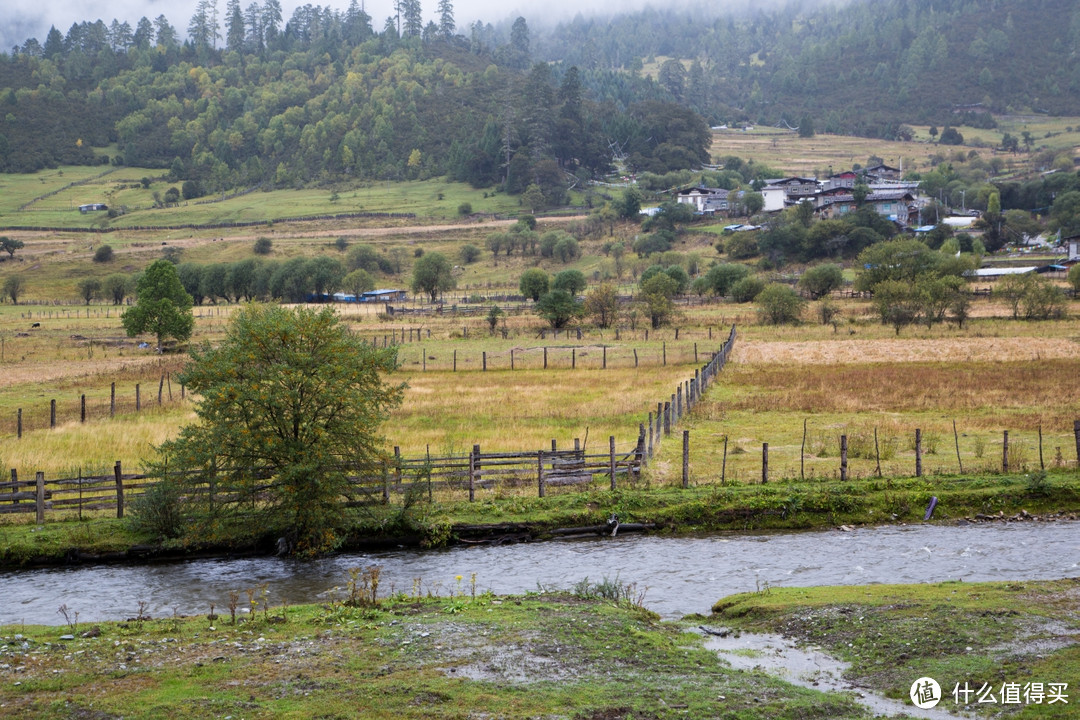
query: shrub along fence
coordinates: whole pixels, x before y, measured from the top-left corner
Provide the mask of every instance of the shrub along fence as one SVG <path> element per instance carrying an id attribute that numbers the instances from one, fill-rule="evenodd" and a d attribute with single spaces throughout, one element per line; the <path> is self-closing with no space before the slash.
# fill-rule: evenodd
<path id="1" fill-rule="evenodd" d="M 443 497 L 476 499 L 478 492 L 508 488 L 535 487 L 539 497 L 564 488 L 592 487 L 599 482 L 615 491 L 621 479 L 635 479 L 658 450 L 663 436 L 671 434 L 679 419 L 688 413 L 726 363 L 734 344 L 736 332 L 733 325 L 727 341 L 693 377 L 679 384 L 670 398 L 658 402 L 656 416 L 649 412 L 647 423 L 641 423 L 636 441 L 619 446 L 613 435 L 599 451 L 590 452 L 584 443 L 575 438 L 572 449 L 560 449 L 553 438 L 551 448 L 528 452 L 482 452 L 478 444 L 468 454 L 404 457 L 397 446 L 380 471 L 351 477 L 358 494 L 367 502 L 389 503 L 393 494 L 426 493 L 432 500 L 437 489 Z M 117 517 L 124 515 L 126 505 L 146 491 L 156 480 L 145 474 L 124 474 L 121 461 L 116 462 L 111 473 L 94 473 L 47 480 L 42 472 L 36 472 L 31 480 L 12 468 L 10 481 L 0 482 L 0 514 L 35 513 L 38 524 L 45 521 L 47 511 L 81 514 L 85 511 L 115 510 Z M 192 484 L 196 493 L 205 493 L 215 502 L 233 501 L 236 497 L 218 491 L 213 476 Z M 688 432 L 683 432 L 683 486 L 688 479 Z M 268 484 L 250 489 L 250 497 L 257 503 L 258 495 L 269 488 Z"/>

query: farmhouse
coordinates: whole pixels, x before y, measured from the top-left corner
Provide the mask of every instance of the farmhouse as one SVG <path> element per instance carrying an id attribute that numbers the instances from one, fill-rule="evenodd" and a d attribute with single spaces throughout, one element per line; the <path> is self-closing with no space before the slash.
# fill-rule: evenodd
<path id="1" fill-rule="evenodd" d="M 711 188 L 698 186 L 677 191 L 674 198 L 678 203 L 692 204 L 698 213 L 725 212 L 729 211 L 728 190 L 720 188 Z"/>
<path id="2" fill-rule="evenodd" d="M 85 204 L 78 206 L 80 213 L 85 214 L 94 211 L 107 211 L 108 209 L 107 205 L 103 203 L 92 203 L 88 204 Z"/>
<path id="3" fill-rule="evenodd" d="M 1064 241 L 1067 246 L 1067 250 L 1068 254 L 1067 259 L 1069 261 L 1080 261 L 1080 236 L 1074 236 L 1066 239 Z"/>
<path id="4" fill-rule="evenodd" d="M 904 224 L 910 224 L 912 217 L 917 217 L 918 209 L 915 204 L 915 198 L 911 193 L 904 190 L 881 190 L 870 192 L 866 198 L 866 203 L 872 206 L 878 214 Z M 832 193 L 818 197 L 818 205 L 822 218 L 835 218 L 856 210 L 853 193 L 840 194 Z"/>

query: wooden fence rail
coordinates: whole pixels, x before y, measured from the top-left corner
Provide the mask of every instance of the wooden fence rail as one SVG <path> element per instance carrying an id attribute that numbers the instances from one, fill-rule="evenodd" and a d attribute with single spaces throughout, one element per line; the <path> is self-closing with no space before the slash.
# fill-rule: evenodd
<path id="1" fill-rule="evenodd" d="M 359 494 L 385 503 L 391 493 L 447 491 L 468 492 L 472 499 L 479 488 L 535 486 L 542 497 L 547 488 L 590 484 L 599 479 L 608 482 L 614 489 L 618 477 L 635 477 L 640 473 L 643 459 L 636 449 L 616 453 L 613 435 L 607 453 L 587 452 L 583 449 L 508 453 L 473 453 L 446 456 L 392 457 L 381 470 L 349 477 Z M 49 479 L 39 472 L 33 477 L 20 476 L 16 469 L 11 470 L 11 479 L 0 482 L 0 514 L 35 513 L 42 523 L 47 512 L 76 512 L 81 517 L 83 511 L 115 511 L 118 517 L 123 517 L 125 508 L 144 494 L 160 478 L 143 474 L 124 474 L 119 460 L 111 472 Z M 222 503 L 235 501 L 239 498 L 234 491 L 220 489 L 221 482 L 207 476 L 185 483 L 185 491 Z M 256 499 L 272 487 L 269 483 L 246 488 L 246 497 Z M 258 477 L 270 474 L 246 470 L 244 475 Z M 225 478 L 229 470 L 223 469 L 214 477 Z"/>

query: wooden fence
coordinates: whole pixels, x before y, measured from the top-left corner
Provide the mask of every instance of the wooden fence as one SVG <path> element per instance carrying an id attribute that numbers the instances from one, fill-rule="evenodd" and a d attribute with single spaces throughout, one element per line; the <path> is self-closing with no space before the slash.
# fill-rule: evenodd
<path id="1" fill-rule="evenodd" d="M 156 386 L 152 383 L 146 388 L 139 382 L 118 393 L 116 381 L 111 383 L 109 397 L 97 396 L 88 398 L 86 394 L 60 401 L 51 398 L 48 405 L 27 410 L 18 408 L 9 426 L 7 422 L 0 426 L 0 432 L 13 434 L 17 438 L 21 438 L 24 431 L 40 429 L 51 429 L 68 422 L 86 422 L 90 420 L 110 418 L 118 414 L 138 412 L 155 407 L 186 401 L 186 388 L 178 383 L 174 386 L 170 373 L 162 373 Z"/>
<path id="2" fill-rule="evenodd" d="M 615 437 L 610 435 L 606 448 L 592 453 L 576 438 L 573 449 L 559 449 L 554 438 L 550 448 L 531 452 L 485 453 L 476 444 L 468 454 L 404 457 L 397 446 L 380 472 L 351 475 L 356 492 L 371 502 L 389 503 L 392 494 L 425 493 L 432 498 L 436 489 L 476 500 L 477 491 L 504 488 L 535 487 L 540 498 L 552 490 L 594 485 L 598 481 L 615 491 L 620 479 L 635 479 L 660 446 L 662 434 L 670 434 L 680 418 L 688 413 L 726 363 L 737 335 L 733 325 L 726 342 L 692 377 L 679 385 L 670 402 L 659 403 L 655 424 L 650 412 L 647 432 L 642 422 L 636 441 L 618 448 Z M 32 480 L 12 469 L 10 481 L 0 482 L 0 513 L 35 513 L 38 524 L 44 522 L 47 511 L 76 513 L 81 517 L 83 511 L 115 510 L 117 517 L 123 517 L 126 504 L 143 494 L 154 481 L 145 474 L 123 474 L 121 461 L 116 462 L 112 472 L 48 480 L 38 471 Z M 222 502 L 237 499 L 219 492 L 212 478 L 187 484 L 189 490 Z M 687 483 L 689 433 L 683 432 L 683 483 Z M 267 484 L 248 489 L 253 503 L 272 486 Z M 247 471 L 245 475 L 267 476 L 271 474 Z"/>

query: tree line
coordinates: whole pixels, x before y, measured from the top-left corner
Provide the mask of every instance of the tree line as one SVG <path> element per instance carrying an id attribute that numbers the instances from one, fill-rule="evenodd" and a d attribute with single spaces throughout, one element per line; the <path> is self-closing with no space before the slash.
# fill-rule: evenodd
<path id="1" fill-rule="evenodd" d="M 514 22 L 508 37 L 483 24 L 469 29 L 469 36 L 454 33 L 453 9 L 448 0 L 439 3 L 439 23 L 417 28 L 418 2 L 404 3 L 379 33 L 355 1 L 345 12 L 319 6 L 303 5 L 283 24 L 277 0 L 242 7 L 233 0 L 223 20 L 210 0 L 201 1 L 184 40 L 166 17 L 140 19 L 134 29 L 121 22 L 74 23 L 65 36 L 53 27 L 43 45 L 31 38 L 11 55 L 0 55 L 0 111 L 7 117 L 0 129 L 0 171 L 26 172 L 63 163 L 111 163 L 166 169 L 168 180 L 205 194 L 251 186 L 292 187 L 357 179 L 411 179 L 441 176 L 521 194 L 533 187 L 532 208 L 564 203 L 567 189 L 609 171 L 617 146 L 635 169 L 660 172 L 697 166 L 708 160 L 709 130 L 703 118 L 678 103 L 646 96 L 627 104 L 602 103 L 587 90 L 576 67 L 533 63 L 529 28 L 523 17 Z M 119 149 L 111 158 L 91 150 L 112 143 Z"/>

